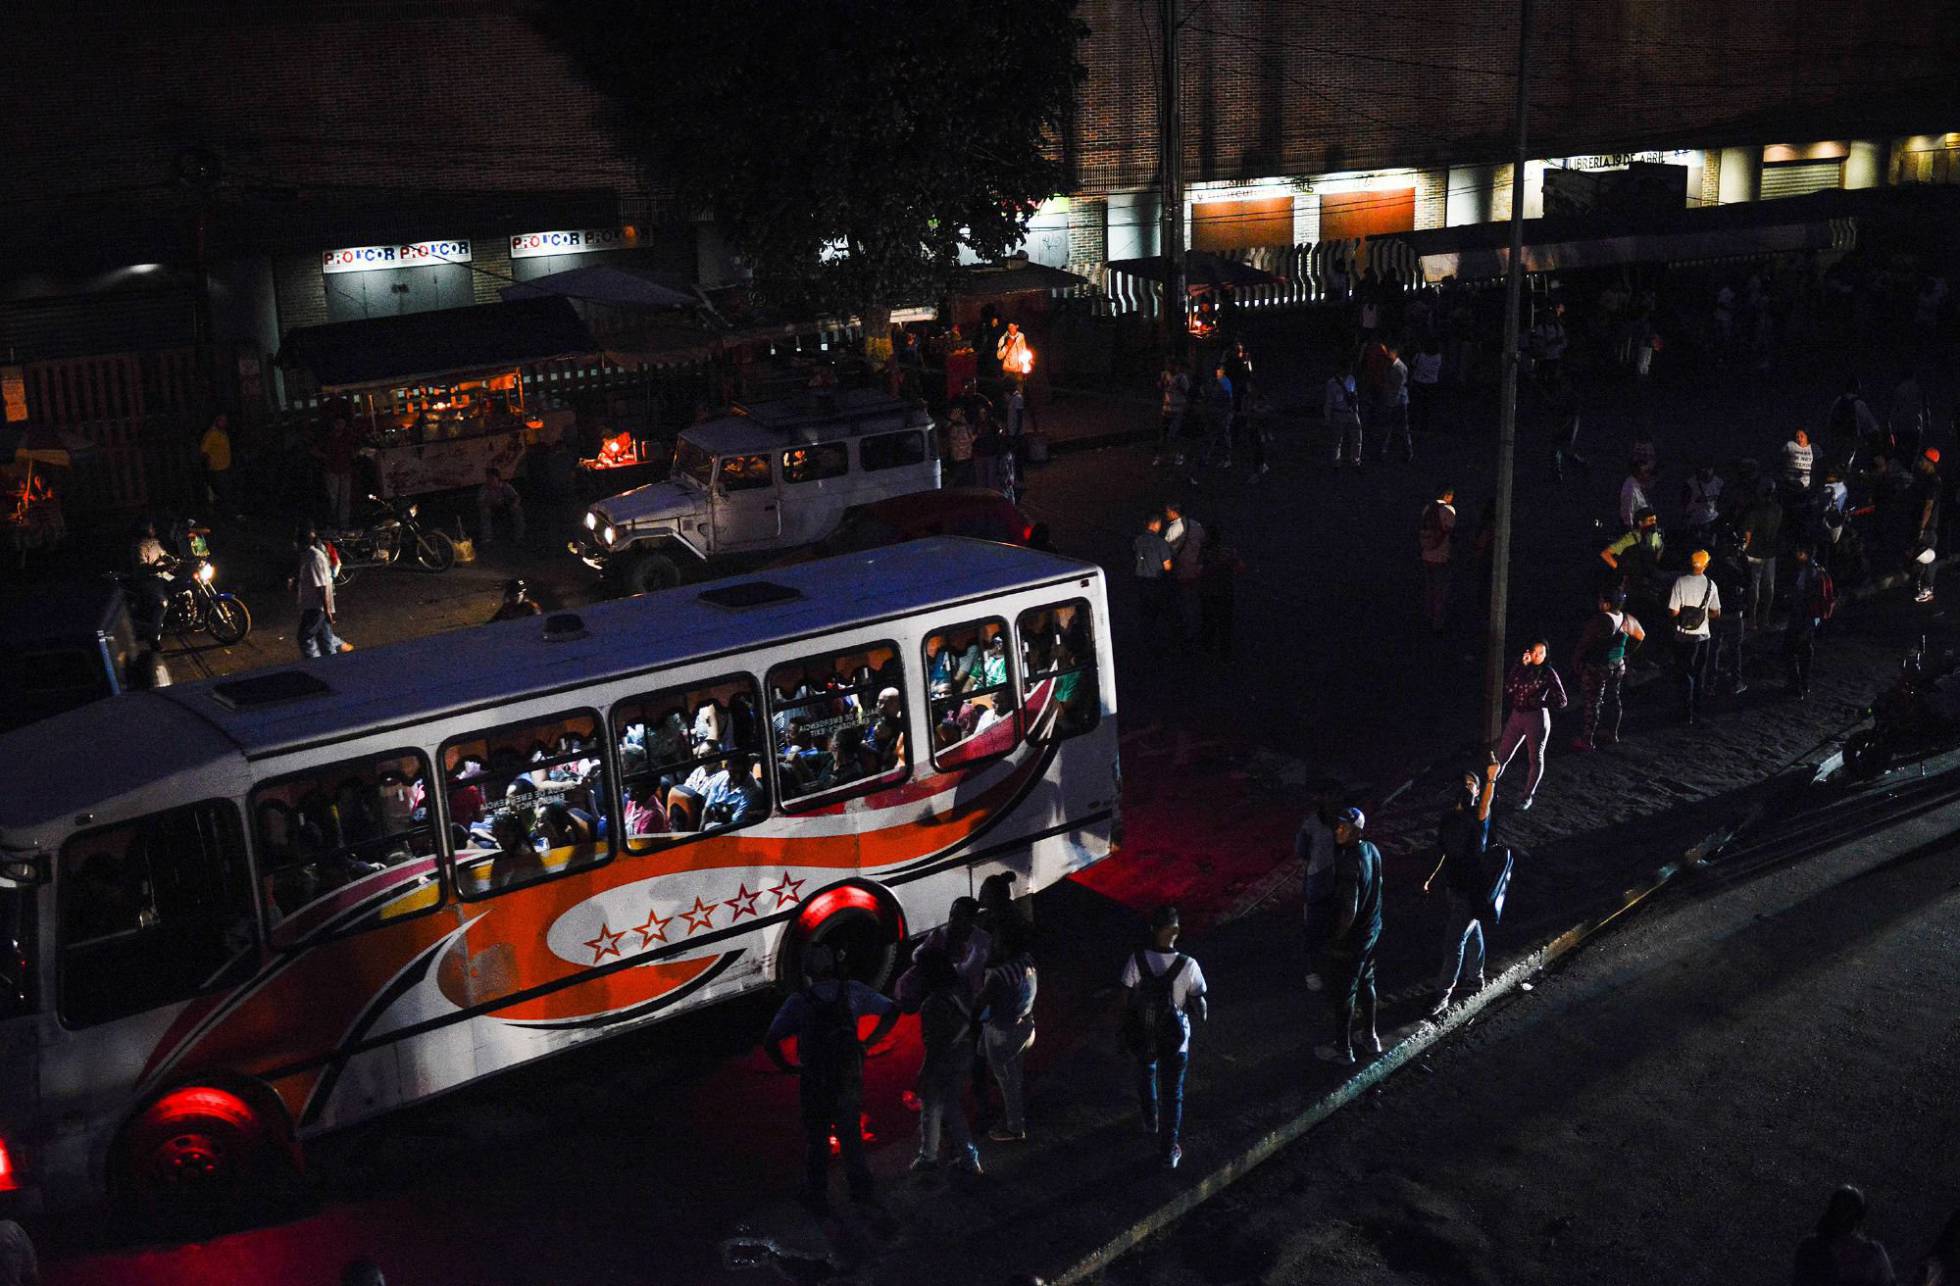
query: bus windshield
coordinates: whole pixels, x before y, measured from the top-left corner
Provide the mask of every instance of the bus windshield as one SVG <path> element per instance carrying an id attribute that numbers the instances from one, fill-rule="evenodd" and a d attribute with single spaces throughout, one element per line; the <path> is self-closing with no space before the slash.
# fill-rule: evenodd
<path id="1" fill-rule="evenodd" d="M 671 481 L 691 480 L 704 490 L 711 486 L 713 478 L 713 455 L 696 443 L 683 436 L 678 440 L 670 477 Z"/>

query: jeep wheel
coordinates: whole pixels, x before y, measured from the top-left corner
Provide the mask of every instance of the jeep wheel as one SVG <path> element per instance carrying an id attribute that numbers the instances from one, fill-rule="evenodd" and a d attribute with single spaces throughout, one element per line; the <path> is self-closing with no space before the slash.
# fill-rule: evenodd
<path id="1" fill-rule="evenodd" d="M 682 583 L 681 569 L 674 559 L 665 553 L 653 552 L 636 556 L 622 569 L 621 582 L 623 592 L 629 596 L 676 587 Z"/>

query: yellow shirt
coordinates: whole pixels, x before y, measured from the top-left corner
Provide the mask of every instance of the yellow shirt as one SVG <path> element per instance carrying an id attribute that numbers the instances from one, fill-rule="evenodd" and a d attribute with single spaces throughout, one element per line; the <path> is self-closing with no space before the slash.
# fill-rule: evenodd
<path id="1" fill-rule="evenodd" d="M 228 433 L 214 425 L 205 432 L 200 443 L 200 451 L 209 470 L 213 472 L 227 472 L 231 467 L 231 444 Z"/>

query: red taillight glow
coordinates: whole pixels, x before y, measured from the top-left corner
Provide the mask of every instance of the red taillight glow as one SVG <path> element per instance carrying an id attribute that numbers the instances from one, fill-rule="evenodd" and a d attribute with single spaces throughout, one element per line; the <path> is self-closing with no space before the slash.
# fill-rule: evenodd
<path id="1" fill-rule="evenodd" d="M 15 1191 L 21 1187 L 16 1171 L 12 1155 L 4 1139 L 0 1139 L 0 1193 Z"/>
<path id="2" fill-rule="evenodd" d="M 255 1121 L 250 1107 L 239 1097 L 227 1091 L 207 1086 L 193 1086 L 175 1090 L 161 1097 L 145 1114 L 147 1119 L 158 1122 L 197 1116 L 211 1116 L 241 1128 L 249 1128 Z"/>
<path id="3" fill-rule="evenodd" d="M 1030 524 L 1024 526 L 1021 537 L 1023 544 L 1031 543 L 1035 530 L 1034 526 Z"/>
<path id="4" fill-rule="evenodd" d="M 843 885 L 828 890 L 805 903 L 797 919 L 798 928 L 807 932 L 837 912 L 847 909 L 860 909 L 876 915 L 879 909 L 877 898 L 868 890 L 854 885 Z"/>

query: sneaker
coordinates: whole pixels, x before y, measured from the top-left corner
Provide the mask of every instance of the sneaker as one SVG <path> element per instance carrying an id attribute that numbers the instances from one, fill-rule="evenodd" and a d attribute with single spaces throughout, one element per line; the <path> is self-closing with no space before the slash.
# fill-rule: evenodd
<path id="1" fill-rule="evenodd" d="M 955 1158 L 952 1164 L 955 1168 L 972 1175 L 978 1176 L 984 1173 L 977 1148 L 969 1144 L 960 1155 Z"/>
<path id="2" fill-rule="evenodd" d="M 1324 1043 L 1316 1046 L 1315 1051 L 1316 1056 L 1323 1061 L 1352 1064 L 1357 1061 L 1352 1045 L 1336 1046 L 1330 1043 Z"/>
<path id="3" fill-rule="evenodd" d="M 1747 683 L 1738 678 L 1731 690 L 1732 694 L 1738 696 L 1745 694 L 1750 690 Z"/>
<path id="4" fill-rule="evenodd" d="M 1003 1125 L 992 1128 L 988 1133 L 988 1138 L 993 1141 L 1006 1143 L 1026 1141 L 1026 1130 L 1014 1130 Z"/>
<path id="5" fill-rule="evenodd" d="M 1164 1159 L 1165 1168 L 1173 1170 L 1177 1169 L 1181 1163 L 1182 1157 L 1181 1145 L 1173 1144 Z"/>
<path id="6" fill-rule="evenodd" d="M 343 641 L 338 644 L 337 652 L 344 654 L 352 652 L 356 648 L 353 644 Z"/>
<path id="7" fill-rule="evenodd" d="M 1470 994 L 1475 994 L 1481 992 L 1486 986 L 1486 976 L 1480 971 L 1474 978 L 1470 985 Z"/>
<path id="8" fill-rule="evenodd" d="M 1383 1051 L 1383 1045 L 1378 1033 L 1370 1032 L 1361 1042 L 1364 1049 L 1379 1056 Z"/>
<path id="9" fill-rule="evenodd" d="M 1917 592 L 1914 597 L 1914 602 L 1923 604 L 1932 602 L 1934 599 L 1934 594 L 1932 590 L 1928 589 L 1922 589 Z"/>
<path id="10" fill-rule="evenodd" d="M 1325 986 L 1325 980 L 1316 972 L 1309 972 L 1305 977 L 1305 984 L 1310 991 L 1318 992 L 1323 990 Z"/>
<path id="11" fill-rule="evenodd" d="M 919 1153 L 910 1164 L 909 1170 L 913 1172 L 929 1172 L 937 1169 L 938 1163 L 935 1158 Z"/>

